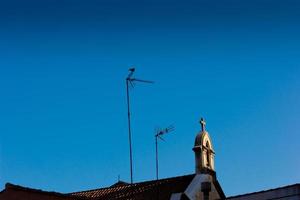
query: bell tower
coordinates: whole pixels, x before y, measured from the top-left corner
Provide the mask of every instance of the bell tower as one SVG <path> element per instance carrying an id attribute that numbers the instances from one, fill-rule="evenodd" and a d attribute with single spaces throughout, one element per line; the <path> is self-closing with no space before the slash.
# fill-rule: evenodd
<path id="1" fill-rule="evenodd" d="M 197 135 L 195 139 L 195 142 L 193 150 L 195 154 L 196 170 L 195 168 L 196 174 L 206 173 L 209 171 L 215 171 L 214 166 L 214 157 L 215 153 L 213 149 L 212 143 L 209 135 L 207 131 L 206 130 L 206 123 L 205 121 L 202 117 L 200 121 L 201 126 L 201 130 Z"/>
<path id="2" fill-rule="evenodd" d="M 206 130 L 206 122 L 202 117 L 200 121 L 201 129 L 195 139 L 193 150 L 195 155 L 195 173 L 196 173 L 194 178 L 188 187 L 183 193 L 191 200 L 215 200 L 217 199 L 222 200 L 226 199 L 225 195 L 217 179 L 214 164 L 214 158 L 215 154 L 210 136 Z"/>

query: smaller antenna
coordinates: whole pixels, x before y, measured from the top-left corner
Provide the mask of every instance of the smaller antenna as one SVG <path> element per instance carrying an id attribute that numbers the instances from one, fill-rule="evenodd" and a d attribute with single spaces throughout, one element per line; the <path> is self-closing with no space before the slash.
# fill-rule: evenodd
<path id="1" fill-rule="evenodd" d="M 169 133 L 175 130 L 174 126 L 172 125 L 164 129 L 158 129 L 156 130 L 155 139 L 156 155 L 156 178 L 158 181 L 159 175 L 159 169 L 158 164 L 159 166 L 158 155 L 158 139 L 163 140 L 161 141 L 165 141 L 162 136 L 165 134 Z"/>

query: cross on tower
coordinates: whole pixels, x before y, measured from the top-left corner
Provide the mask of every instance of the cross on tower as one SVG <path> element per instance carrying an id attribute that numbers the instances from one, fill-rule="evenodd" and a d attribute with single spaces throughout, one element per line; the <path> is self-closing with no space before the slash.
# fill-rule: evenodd
<path id="1" fill-rule="evenodd" d="M 206 122 L 205 121 L 202 117 L 200 121 L 202 131 L 205 131 Z"/>

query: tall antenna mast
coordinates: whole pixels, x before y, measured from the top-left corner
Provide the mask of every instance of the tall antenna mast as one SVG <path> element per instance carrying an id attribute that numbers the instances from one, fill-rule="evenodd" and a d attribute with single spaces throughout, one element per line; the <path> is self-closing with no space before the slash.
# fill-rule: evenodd
<path id="1" fill-rule="evenodd" d="M 165 140 L 161 137 L 165 134 L 171 132 L 175 130 L 174 125 L 173 127 L 172 125 L 164 129 L 159 129 L 156 131 L 155 138 L 156 155 L 156 178 L 158 181 L 159 177 L 159 168 L 158 164 L 159 166 L 158 153 L 158 139 L 160 139 L 164 141 Z"/>
<path id="2" fill-rule="evenodd" d="M 134 83 L 136 82 L 151 83 L 155 83 L 152 81 L 142 80 L 140 79 L 132 78 L 134 71 L 135 73 L 135 68 L 130 68 L 129 71 L 129 73 L 126 79 L 126 83 L 127 101 L 128 119 L 128 129 L 129 143 L 130 167 L 130 175 L 131 185 L 133 182 L 133 171 L 132 146 L 132 140 L 131 127 L 131 123 L 130 106 L 130 97 L 129 88 L 129 84 L 133 87 L 134 87 Z"/>

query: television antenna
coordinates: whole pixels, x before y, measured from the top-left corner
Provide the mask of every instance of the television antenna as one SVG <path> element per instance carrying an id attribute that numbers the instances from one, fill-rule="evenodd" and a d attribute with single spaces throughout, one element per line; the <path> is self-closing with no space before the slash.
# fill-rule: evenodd
<path id="1" fill-rule="evenodd" d="M 151 83 L 155 83 L 152 81 L 144 80 L 133 78 L 133 75 L 135 71 L 135 68 L 130 68 L 129 71 L 129 73 L 126 79 L 126 84 L 127 102 L 128 120 L 128 128 L 129 146 L 130 166 L 130 175 L 131 185 L 133 182 L 133 171 L 132 146 L 132 142 L 131 125 L 131 120 L 130 105 L 130 101 L 129 84 L 133 89 L 135 82 Z"/>
<path id="2" fill-rule="evenodd" d="M 174 126 L 172 125 L 164 129 L 160 129 L 156 130 L 155 139 L 156 155 L 156 178 L 158 181 L 159 175 L 159 168 L 158 164 L 159 166 L 158 153 L 158 139 L 163 140 L 161 141 L 165 141 L 162 136 L 165 134 L 169 133 L 175 130 Z"/>

